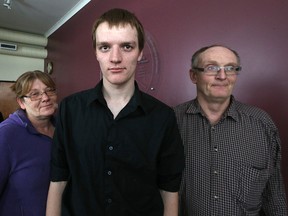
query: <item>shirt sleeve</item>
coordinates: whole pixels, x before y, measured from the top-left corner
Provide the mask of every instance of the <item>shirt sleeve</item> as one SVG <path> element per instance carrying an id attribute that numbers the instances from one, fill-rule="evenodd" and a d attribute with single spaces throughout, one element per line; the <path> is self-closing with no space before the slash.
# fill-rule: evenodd
<path id="1" fill-rule="evenodd" d="M 160 157 L 158 169 L 158 185 L 160 189 L 171 192 L 175 192 L 179 190 L 181 181 L 182 173 L 184 166 L 184 150 L 181 137 L 178 128 L 175 115 L 173 111 L 172 111 L 167 119 L 168 119 L 167 129 L 164 136 L 164 140 L 160 152 Z"/>
<path id="2" fill-rule="evenodd" d="M 283 216 L 287 215 L 287 207 L 285 191 L 283 180 L 281 173 L 281 166 L 280 168 L 281 160 L 281 151 L 280 140 L 279 136 L 278 131 L 275 131 L 273 135 L 271 137 L 271 147 L 270 151 L 271 157 L 270 165 L 271 173 L 270 177 L 266 186 L 266 188 L 263 194 L 263 210 L 265 213 L 265 215 Z"/>
<path id="3" fill-rule="evenodd" d="M 65 107 L 64 103 L 61 103 L 59 107 L 58 112 L 56 123 L 56 127 L 53 139 L 52 151 L 51 160 L 51 181 L 55 182 L 60 181 L 67 181 L 69 176 L 69 172 L 65 151 L 65 142 L 68 142 L 65 138 Z"/>

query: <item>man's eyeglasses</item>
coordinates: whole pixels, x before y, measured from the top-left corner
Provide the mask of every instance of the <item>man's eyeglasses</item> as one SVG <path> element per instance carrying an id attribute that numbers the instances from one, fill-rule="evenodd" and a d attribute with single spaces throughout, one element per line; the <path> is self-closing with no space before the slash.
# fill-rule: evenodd
<path id="1" fill-rule="evenodd" d="M 56 89 L 52 88 L 48 88 L 44 91 L 34 91 L 32 92 L 28 95 L 23 96 L 23 97 L 30 98 L 31 101 L 36 101 L 42 99 L 42 97 L 44 93 L 48 96 L 52 96 L 56 95 Z"/>
<path id="2" fill-rule="evenodd" d="M 199 70 L 197 71 L 203 72 L 208 75 L 214 76 L 218 74 L 223 68 L 227 76 L 228 75 L 238 75 L 242 68 L 240 67 L 242 66 L 222 66 L 222 67 L 214 65 L 209 65 L 203 68 L 197 67 L 193 67 L 194 70 Z"/>

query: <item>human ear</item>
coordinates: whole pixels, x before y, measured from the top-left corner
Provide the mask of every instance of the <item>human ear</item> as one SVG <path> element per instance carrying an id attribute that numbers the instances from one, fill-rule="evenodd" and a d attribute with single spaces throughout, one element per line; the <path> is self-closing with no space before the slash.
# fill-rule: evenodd
<path id="1" fill-rule="evenodd" d="M 98 60 L 98 58 L 96 48 L 94 52 L 97 62 Z"/>
<path id="2" fill-rule="evenodd" d="M 26 108 L 26 106 L 22 98 L 18 98 L 18 96 L 16 100 L 19 105 L 21 109 L 25 110 Z"/>
<path id="3" fill-rule="evenodd" d="M 139 61 L 137 62 L 141 61 L 141 60 L 143 56 L 143 50 L 142 50 L 139 55 L 137 60 Z"/>
<path id="4" fill-rule="evenodd" d="M 197 73 L 191 69 L 189 71 L 190 78 L 192 82 L 192 83 L 196 84 L 197 82 Z"/>

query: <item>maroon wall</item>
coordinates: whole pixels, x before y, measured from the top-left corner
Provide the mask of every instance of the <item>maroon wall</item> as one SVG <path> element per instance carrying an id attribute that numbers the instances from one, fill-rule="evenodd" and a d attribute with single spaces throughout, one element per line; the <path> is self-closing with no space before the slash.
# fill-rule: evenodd
<path id="1" fill-rule="evenodd" d="M 157 64 L 159 68 L 154 76 L 158 83 L 152 83 L 155 90 L 148 92 L 172 106 L 195 97 L 195 87 L 189 79 L 188 72 L 192 53 L 197 49 L 203 46 L 218 43 L 226 45 L 238 51 L 242 59 L 243 70 L 238 80 L 234 94 L 237 99 L 263 108 L 271 115 L 279 128 L 282 141 L 283 159 L 283 175 L 288 189 L 288 135 L 288 65 L 287 61 L 288 53 L 288 1 L 280 0 L 243 0 L 239 1 L 223 0 L 168 0 L 164 1 L 154 0 L 92 0 L 88 5 L 73 17 L 63 26 L 50 36 L 48 47 L 49 54 L 48 59 L 54 63 L 54 70 L 53 75 L 57 84 L 60 99 L 71 93 L 94 86 L 99 81 L 99 70 L 92 47 L 91 38 L 91 27 L 95 18 L 108 9 L 116 7 L 126 8 L 134 12 L 142 22 L 145 28 L 151 37 L 157 52 Z"/>

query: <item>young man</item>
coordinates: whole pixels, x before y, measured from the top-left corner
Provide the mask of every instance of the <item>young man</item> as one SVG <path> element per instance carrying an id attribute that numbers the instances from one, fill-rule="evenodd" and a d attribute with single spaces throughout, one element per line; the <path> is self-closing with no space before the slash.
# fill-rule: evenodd
<path id="1" fill-rule="evenodd" d="M 184 144 L 186 163 L 180 191 L 180 204 L 181 215 L 189 216 L 200 215 L 242 216 L 247 215 L 258 215 L 263 211 L 265 215 L 282 216 L 287 215 L 286 201 L 283 183 L 280 171 L 280 141 L 277 128 L 267 113 L 257 108 L 236 101 L 232 94 L 233 89 L 237 79 L 237 74 L 241 71 L 239 55 L 235 51 L 223 46 L 213 45 L 199 50 L 193 55 L 190 76 L 197 89 L 197 98 L 176 107 L 175 112 Z"/>
<path id="2" fill-rule="evenodd" d="M 135 80 L 135 73 L 137 62 L 141 59 L 145 40 L 144 31 L 142 26 L 134 14 L 122 9 L 112 9 L 101 16 L 96 22 L 93 29 L 93 45 L 95 49 L 95 53 L 101 69 L 103 78 L 95 88 L 78 93 L 68 97 L 62 101 L 59 107 L 59 120 L 56 127 L 52 157 L 52 174 L 47 205 L 47 216 L 89 215 L 146 216 L 176 216 L 178 212 L 178 191 L 184 166 L 184 152 L 174 112 L 166 105 L 152 97 L 140 91 Z"/>

